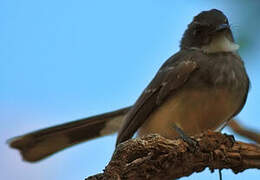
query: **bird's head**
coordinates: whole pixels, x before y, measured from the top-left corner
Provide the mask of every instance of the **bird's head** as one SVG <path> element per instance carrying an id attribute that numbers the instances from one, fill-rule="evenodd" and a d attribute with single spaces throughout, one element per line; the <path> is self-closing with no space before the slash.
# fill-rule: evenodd
<path id="1" fill-rule="evenodd" d="M 230 52 L 235 51 L 240 47 L 234 43 L 234 40 L 227 17 L 220 11 L 216 9 L 213 9 L 208 11 L 203 11 L 194 17 L 193 21 L 189 24 L 187 29 L 184 33 L 183 37 L 181 41 L 181 49 L 198 49 L 207 53 L 226 52 Z"/>

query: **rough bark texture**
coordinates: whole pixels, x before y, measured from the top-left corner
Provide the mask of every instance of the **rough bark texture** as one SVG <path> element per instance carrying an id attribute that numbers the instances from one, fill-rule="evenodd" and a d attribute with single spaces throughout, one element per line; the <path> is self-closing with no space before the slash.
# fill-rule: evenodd
<path id="1" fill-rule="evenodd" d="M 195 172 L 200 172 L 208 167 L 212 172 L 215 169 L 232 169 L 233 173 L 238 173 L 250 168 L 255 168 L 260 169 L 260 147 L 257 145 L 240 142 L 236 142 L 232 136 L 227 135 L 216 132 L 211 132 L 209 131 L 193 138 L 198 142 L 196 147 L 189 145 L 181 139 L 172 140 L 166 139 L 158 135 L 151 135 L 140 138 L 128 140 L 118 146 L 111 160 L 105 169 L 103 173 L 88 177 L 87 180 L 122 179 L 131 179 L 138 180 L 145 179 L 164 180 L 178 178 L 185 176 L 188 176 Z"/>

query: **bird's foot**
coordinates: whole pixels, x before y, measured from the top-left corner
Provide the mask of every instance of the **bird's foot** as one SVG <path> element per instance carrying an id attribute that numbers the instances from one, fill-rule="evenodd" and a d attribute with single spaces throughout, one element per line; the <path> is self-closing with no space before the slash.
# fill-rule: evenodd
<path id="1" fill-rule="evenodd" d="M 187 135 L 186 135 L 184 131 L 175 124 L 173 124 L 173 127 L 175 130 L 186 143 L 188 143 L 189 147 L 192 152 L 195 152 L 198 146 L 198 142 Z"/>

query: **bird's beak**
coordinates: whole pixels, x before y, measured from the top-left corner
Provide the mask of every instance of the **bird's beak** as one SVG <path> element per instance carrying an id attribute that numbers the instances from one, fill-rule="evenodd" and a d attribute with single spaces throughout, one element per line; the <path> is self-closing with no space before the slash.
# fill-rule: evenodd
<path id="1" fill-rule="evenodd" d="M 217 32 L 222 31 L 228 29 L 230 29 L 230 26 L 227 24 L 222 24 L 218 26 L 217 26 L 215 30 Z"/>

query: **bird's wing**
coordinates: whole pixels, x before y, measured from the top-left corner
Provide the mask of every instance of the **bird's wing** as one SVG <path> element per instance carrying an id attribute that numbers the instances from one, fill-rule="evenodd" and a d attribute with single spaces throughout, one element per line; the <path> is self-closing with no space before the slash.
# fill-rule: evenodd
<path id="1" fill-rule="evenodd" d="M 163 103 L 163 102 L 168 95 L 174 95 L 190 78 L 192 73 L 199 68 L 197 63 L 189 58 L 182 57 L 178 55 L 173 56 L 167 61 L 165 63 L 160 69 L 154 78 L 138 99 L 127 115 L 124 123 L 122 127 L 119 132 L 116 145 L 132 137 L 137 130 L 145 121 L 154 109 Z"/>

